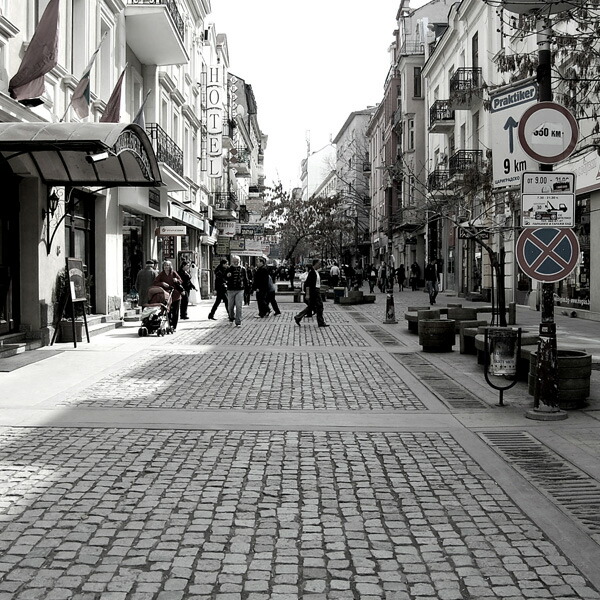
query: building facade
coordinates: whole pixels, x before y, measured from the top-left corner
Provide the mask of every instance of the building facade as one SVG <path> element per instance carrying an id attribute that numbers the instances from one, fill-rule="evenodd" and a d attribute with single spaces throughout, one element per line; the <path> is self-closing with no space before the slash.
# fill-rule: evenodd
<path id="1" fill-rule="evenodd" d="M 195 261 L 200 270 L 201 294 L 211 294 L 211 269 L 218 236 L 217 221 L 238 220 L 241 201 L 250 197 L 250 186 L 262 186 L 261 171 L 266 138 L 258 127 L 256 101 L 249 101 L 248 85 L 242 82 L 242 99 L 229 72 L 228 39 L 209 22 L 210 0 L 157 1 L 111 0 L 39 0 L 0 5 L 0 155 L 8 199 L 0 210 L 0 335 L 22 332 L 47 344 L 57 323 L 60 301 L 57 281 L 68 256 L 82 261 L 87 285 L 87 310 L 121 319 L 126 308 L 135 302 L 135 276 L 147 259 L 171 259 L 176 268 L 183 259 Z M 56 63 L 45 76 L 45 89 L 34 102 L 17 101 L 9 95 L 9 83 L 17 71 L 47 6 L 58 7 L 58 54 Z M 89 66 L 89 100 L 83 110 L 72 98 Z M 242 137 L 250 154 L 246 169 L 235 146 Z M 114 92 L 120 92 L 120 101 L 108 100 Z M 108 112 L 115 110 L 109 122 L 101 122 Z M 39 148 L 43 139 L 54 140 L 47 147 Z"/>

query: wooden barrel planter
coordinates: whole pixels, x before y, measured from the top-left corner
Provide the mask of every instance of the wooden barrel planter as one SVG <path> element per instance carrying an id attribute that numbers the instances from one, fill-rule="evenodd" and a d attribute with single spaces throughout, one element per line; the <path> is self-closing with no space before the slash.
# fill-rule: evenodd
<path id="1" fill-rule="evenodd" d="M 583 407 L 586 399 L 590 393 L 590 384 L 592 361 L 592 356 L 583 351 L 569 350 L 557 350 L 558 374 L 558 401 L 560 409 L 575 409 Z M 530 395 L 535 396 L 535 390 L 537 375 L 537 352 L 532 352 L 530 362 L 528 381 L 528 390 Z"/>
<path id="2" fill-rule="evenodd" d="M 419 341 L 424 352 L 451 352 L 455 341 L 455 321 L 446 319 L 432 320 L 420 320 L 418 329 Z"/>

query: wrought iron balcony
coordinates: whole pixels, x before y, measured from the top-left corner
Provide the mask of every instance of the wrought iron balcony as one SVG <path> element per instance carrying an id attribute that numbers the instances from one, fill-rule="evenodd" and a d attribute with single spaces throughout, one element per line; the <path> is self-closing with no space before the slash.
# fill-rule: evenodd
<path id="1" fill-rule="evenodd" d="M 451 179 L 458 175 L 459 176 L 471 170 L 480 170 L 483 166 L 483 150 L 459 150 L 449 158 L 449 176 Z"/>
<path id="2" fill-rule="evenodd" d="M 128 0 L 128 4 L 133 5 L 162 5 L 166 7 L 175 27 L 176 30 L 183 41 L 184 37 L 185 27 L 183 18 L 180 13 L 175 0 Z"/>
<path id="3" fill-rule="evenodd" d="M 439 191 L 446 191 L 450 177 L 448 169 L 437 169 L 429 174 L 427 182 L 427 188 L 429 192 L 434 194 Z"/>
<path id="4" fill-rule="evenodd" d="M 479 96 L 475 93 L 482 87 L 483 81 L 481 67 L 463 67 L 457 69 L 450 80 L 450 104 L 452 109 L 459 110 L 465 110 L 470 108 L 474 99 Z"/>
<path id="5" fill-rule="evenodd" d="M 406 40 L 401 46 L 399 52 L 399 56 L 416 55 L 424 54 L 425 50 L 425 44 L 419 41 L 411 40 Z"/>
<path id="6" fill-rule="evenodd" d="M 184 162 L 183 151 L 167 133 L 157 123 L 151 123 L 146 125 L 146 131 L 152 143 L 158 162 L 166 165 L 183 178 L 184 172 Z"/>
<path id="7" fill-rule="evenodd" d="M 449 100 L 436 100 L 430 108 L 430 121 L 429 131 L 432 133 L 448 133 L 453 131 L 455 123 L 455 112 L 451 109 Z"/>
<path id="8" fill-rule="evenodd" d="M 126 0 L 125 12 L 126 40 L 127 44 L 142 64 L 163 66 L 168 65 L 179 65 L 188 63 L 190 59 L 184 42 L 185 30 L 185 23 L 179 10 L 176 0 Z"/>

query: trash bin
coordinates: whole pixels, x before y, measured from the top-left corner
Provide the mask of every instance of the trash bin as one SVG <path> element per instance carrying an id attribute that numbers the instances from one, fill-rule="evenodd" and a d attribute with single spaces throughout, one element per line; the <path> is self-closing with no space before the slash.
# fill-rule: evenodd
<path id="1" fill-rule="evenodd" d="M 334 303 L 340 304 L 340 298 L 345 296 L 345 292 L 346 288 L 342 287 L 334 287 Z"/>
<path id="2" fill-rule="evenodd" d="M 488 346 L 486 350 L 489 356 L 489 374 L 496 376 L 504 376 L 515 377 L 517 373 L 517 367 L 519 348 L 519 331 L 511 328 L 499 328 L 489 327 L 487 330 L 487 338 Z"/>

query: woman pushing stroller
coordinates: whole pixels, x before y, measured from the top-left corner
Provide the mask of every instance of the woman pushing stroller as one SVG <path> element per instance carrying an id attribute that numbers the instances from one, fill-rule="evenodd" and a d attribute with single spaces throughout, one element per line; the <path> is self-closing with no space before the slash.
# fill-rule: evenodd
<path id="1" fill-rule="evenodd" d="M 159 286 L 165 289 L 173 289 L 169 314 L 169 320 L 173 332 L 175 332 L 178 322 L 181 296 L 185 293 L 182 283 L 181 277 L 173 270 L 171 261 L 165 260 L 162 264 L 162 271 L 158 274 L 153 283 L 153 286 Z"/>

